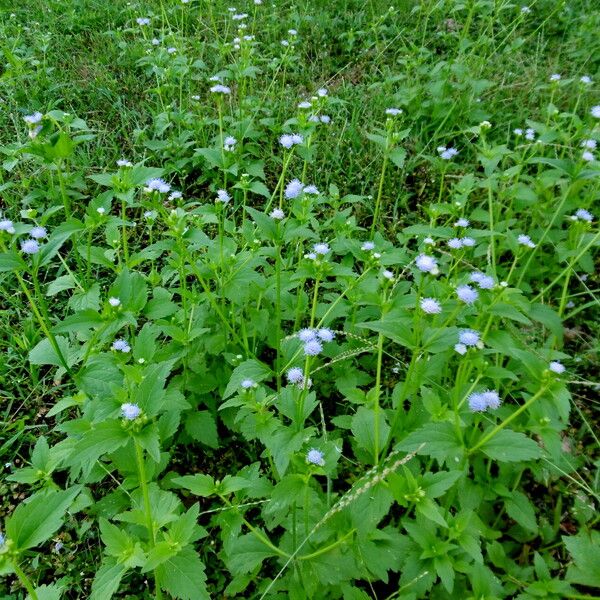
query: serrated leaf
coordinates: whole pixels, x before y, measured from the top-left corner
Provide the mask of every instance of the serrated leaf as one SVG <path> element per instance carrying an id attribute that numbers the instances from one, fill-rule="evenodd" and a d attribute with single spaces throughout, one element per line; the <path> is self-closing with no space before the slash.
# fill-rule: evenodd
<path id="1" fill-rule="evenodd" d="M 213 478 L 208 475 L 200 474 L 191 475 L 180 477 L 175 477 L 172 481 L 173 483 L 191 491 L 195 495 L 202 497 L 207 497 L 213 495 L 215 491 L 215 482 Z"/>
<path id="2" fill-rule="evenodd" d="M 218 448 L 219 445 L 217 429 L 214 417 L 209 411 L 198 411 L 188 415 L 185 421 L 185 428 L 187 432 L 193 439 L 202 443 L 212 448 Z"/>
<path id="3" fill-rule="evenodd" d="M 120 564 L 116 564 L 114 560 L 107 560 L 102 565 L 96 574 L 92 584 L 92 592 L 89 600 L 110 600 L 119 587 L 122 578 L 126 570 L 125 566 Z"/>
<path id="4" fill-rule="evenodd" d="M 384 447 L 389 434 L 390 428 L 385 419 L 385 415 L 381 410 L 377 417 L 374 410 L 361 406 L 357 411 L 353 417 L 351 430 L 359 446 L 374 457 L 376 449 L 379 451 Z M 377 439 L 376 438 L 376 429 L 378 430 Z M 378 422 L 376 427 L 376 419 Z"/>
<path id="5" fill-rule="evenodd" d="M 527 437 L 525 434 L 508 429 L 501 430 L 487 442 L 481 446 L 480 450 L 493 460 L 497 460 L 503 462 L 510 462 L 525 461 L 540 458 L 542 454 L 540 447 L 535 441 Z"/>
<path id="6" fill-rule="evenodd" d="M 38 492 L 27 502 L 20 504 L 6 522 L 6 533 L 8 538 L 12 540 L 16 549 L 21 551 L 32 548 L 49 539 L 62 525 L 66 512 L 81 488 L 77 486 L 63 491 L 52 491 Z"/>
<path id="7" fill-rule="evenodd" d="M 574 562 L 568 569 L 566 579 L 570 582 L 591 587 L 600 588 L 600 554 L 598 550 L 600 547 L 600 532 L 594 531 L 589 532 L 581 532 L 575 536 L 567 537 L 563 536 L 563 540 Z"/>
<path id="8" fill-rule="evenodd" d="M 205 566 L 191 547 L 186 547 L 180 553 L 173 557 L 168 559 L 156 568 L 156 573 L 159 579 L 162 588 L 174 597 L 183 600 L 211 600 L 206 587 Z"/>
<path id="9" fill-rule="evenodd" d="M 530 531 L 536 532 L 538 528 L 536 520 L 534 507 L 530 500 L 521 492 L 515 490 L 510 492 L 510 496 L 505 499 L 505 507 L 508 515 L 520 525 Z"/>

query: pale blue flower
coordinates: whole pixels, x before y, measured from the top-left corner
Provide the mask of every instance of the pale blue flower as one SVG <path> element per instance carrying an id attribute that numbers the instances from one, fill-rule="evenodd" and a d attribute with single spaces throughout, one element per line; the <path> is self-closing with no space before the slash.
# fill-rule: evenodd
<path id="1" fill-rule="evenodd" d="M 121 406 L 121 411 L 122 417 L 128 420 L 134 420 L 141 415 L 141 408 L 137 404 L 129 403 L 123 403 Z"/>
<path id="2" fill-rule="evenodd" d="M 279 142 L 284 148 L 289 149 L 294 145 L 293 139 L 291 135 L 289 134 L 284 134 L 279 137 Z"/>
<path id="3" fill-rule="evenodd" d="M 480 339 L 480 334 L 476 331 L 471 329 L 467 329 L 459 332 L 459 342 L 466 346 L 475 346 L 479 343 Z"/>
<path id="4" fill-rule="evenodd" d="M 447 245 L 452 249 L 459 249 L 462 247 L 462 243 L 460 239 L 456 238 L 451 238 L 453 239 L 448 240 Z"/>
<path id="5" fill-rule="evenodd" d="M 324 456 L 322 452 L 313 448 L 308 451 L 306 458 L 307 462 L 319 466 L 324 466 L 325 464 Z"/>
<path id="6" fill-rule="evenodd" d="M 415 263 L 418 269 L 423 272 L 428 272 L 434 274 L 438 271 L 437 262 L 433 257 L 428 255 L 422 254 L 417 257 Z"/>
<path id="7" fill-rule="evenodd" d="M 43 115 L 41 112 L 35 112 L 29 115 L 25 115 L 23 118 L 25 122 L 29 125 L 36 125 L 42 121 Z"/>
<path id="8" fill-rule="evenodd" d="M 403 110 L 398 108 L 387 108 L 385 111 L 386 114 L 390 116 L 397 116 L 403 113 Z"/>
<path id="9" fill-rule="evenodd" d="M 313 251 L 318 255 L 324 255 L 330 252 L 330 248 L 328 244 L 326 243 L 320 242 L 322 243 L 317 243 L 313 245 Z"/>
<path id="10" fill-rule="evenodd" d="M 299 134 L 292 134 L 292 138 L 293 144 L 302 144 L 304 140 L 303 136 Z"/>
<path id="11" fill-rule="evenodd" d="M 121 303 L 120 299 L 116 297 L 110 297 L 108 300 L 109 304 L 113 307 L 118 307 Z"/>
<path id="12" fill-rule="evenodd" d="M 318 195 L 320 193 L 319 192 L 318 188 L 314 185 L 308 185 L 303 188 L 303 192 L 306 194 L 314 195 Z"/>
<path id="13" fill-rule="evenodd" d="M 557 374 L 561 374 L 565 372 L 566 368 L 563 364 L 557 361 L 553 361 L 549 363 L 549 370 Z"/>
<path id="14" fill-rule="evenodd" d="M 281 220 L 285 218 L 285 214 L 283 210 L 278 208 L 274 208 L 271 212 L 269 216 L 273 219 L 277 220 Z"/>
<path id="15" fill-rule="evenodd" d="M 12 221 L 7 219 L 3 219 L 5 220 L 0 220 L 0 231 L 5 231 L 12 234 L 15 233 L 14 225 Z"/>
<path id="16" fill-rule="evenodd" d="M 472 287 L 468 285 L 460 285 L 456 290 L 458 298 L 464 303 L 469 305 L 474 303 L 477 299 L 479 295 L 477 291 Z"/>
<path id="17" fill-rule="evenodd" d="M 454 226 L 457 227 L 467 227 L 470 225 L 470 221 L 465 218 L 460 218 L 455 222 Z"/>
<path id="18" fill-rule="evenodd" d="M 146 182 L 146 188 L 150 191 L 157 191 L 161 193 L 165 193 L 170 192 L 171 186 L 162 179 L 160 178 L 152 178 Z"/>
<path id="19" fill-rule="evenodd" d="M 535 243 L 533 243 L 530 236 L 524 234 L 520 234 L 517 239 L 518 243 L 522 245 L 526 246 L 530 248 L 535 248 Z"/>
<path id="20" fill-rule="evenodd" d="M 586 85 L 588 85 L 592 83 L 592 80 L 590 76 L 585 75 L 580 78 L 580 82 Z"/>
<path id="21" fill-rule="evenodd" d="M 498 392 L 491 390 L 485 390 L 481 395 L 488 408 L 495 409 L 499 407 L 501 402 Z"/>
<path id="22" fill-rule="evenodd" d="M 470 237 L 464 237 L 460 239 L 460 241 L 463 247 L 472 247 L 474 246 L 476 242 L 474 238 Z"/>
<path id="23" fill-rule="evenodd" d="M 525 138 L 529 141 L 534 141 L 535 139 L 536 133 L 534 129 L 532 128 L 527 128 L 525 131 Z"/>
<path id="24" fill-rule="evenodd" d="M 299 367 L 293 367 L 286 372 L 286 377 L 289 383 L 297 384 L 303 382 L 304 376 L 303 370 Z"/>
<path id="25" fill-rule="evenodd" d="M 468 404 L 470 409 L 474 412 L 482 412 L 486 410 L 488 406 L 486 401 L 481 393 L 472 393 L 468 398 Z"/>
<path id="26" fill-rule="evenodd" d="M 146 26 L 150 24 L 150 18 L 144 17 L 137 17 L 136 20 L 137 24 L 141 26 Z"/>
<path id="27" fill-rule="evenodd" d="M 123 339 L 120 339 L 113 342 L 112 347 L 113 350 L 118 351 L 125 353 L 129 353 L 131 349 L 130 346 L 127 341 Z"/>
<path id="28" fill-rule="evenodd" d="M 583 140 L 580 146 L 589 150 L 593 150 L 596 149 L 597 145 L 597 141 L 594 139 L 586 139 L 588 140 Z"/>
<path id="29" fill-rule="evenodd" d="M 461 343 L 457 343 L 456 345 L 455 343 L 454 349 L 456 352 L 462 355 L 466 354 L 466 353 L 468 350 L 467 346 Z"/>
<path id="30" fill-rule="evenodd" d="M 320 118 L 320 122 L 327 125 L 328 124 L 331 122 L 331 117 L 327 115 L 321 115 Z"/>
<path id="31" fill-rule="evenodd" d="M 311 341 L 315 340 L 317 335 L 314 329 L 309 328 L 305 328 L 300 330 L 297 334 L 298 339 L 305 343 Z"/>
<path id="32" fill-rule="evenodd" d="M 39 243 L 33 239 L 28 239 L 21 242 L 21 248 L 22 252 L 32 255 L 37 253 L 39 251 L 40 247 Z"/>
<path id="33" fill-rule="evenodd" d="M 303 184 L 297 179 L 293 179 L 286 185 L 285 189 L 284 194 L 287 199 L 293 199 L 297 197 L 302 193 L 303 189 Z"/>
<path id="34" fill-rule="evenodd" d="M 374 242 L 370 241 L 366 241 L 362 244 L 361 249 L 365 251 L 369 251 L 374 250 L 375 246 Z"/>
<path id="35" fill-rule="evenodd" d="M 43 239 L 41 238 L 47 237 L 47 229 L 41 226 L 35 226 L 30 230 L 29 234 L 31 238 L 38 239 Z"/>
<path id="36" fill-rule="evenodd" d="M 0 549 L 5 543 L 5 537 L 1 532 L 0 535 Z"/>
<path id="37" fill-rule="evenodd" d="M 304 344 L 304 351 L 305 355 L 310 356 L 315 356 L 319 354 L 323 349 L 321 342 L 315 339 L 309 341 Z"/>
<path id="38" fill-rule="evenodd" d="M 302 101 L 296 106 L 301 109 L 310 109 L 312 106 L 312 104 L 308 101 Z"/>
<path id="39" fill-rule="evenodd" d="M 226 190 L 220 189 L 218 190 L 217 191 L 217 198 L 214 200 L 221 203 L 226 204 L 231 201 L 231 197 Z"/>
<path id="40" fill-rule="evenodd" d="M 427 314 L 437 314 L 441 313 L 442 309 L 441 305 L 436 299 L 432 298 L 422 298 L 420 301 L 420 306 L 423 311 Z"/>
<path id="41" fill-rule="evenodd" d="M 591 108 L 590 113 L 593 117 L 598 118 L 600 119 L 600 105 L 596 105 Z"/>
<path id="42" fill-rule="evenodd" d="M 470 276 L 470 281 L 477 283 L 480 289 L 493 289 L 495 283 L 493 278 L 480 272 L 473 272 Z"/>
<path id="43" fill-rule="evenodd" d="M 240 384 L 243 389 L 247 389 L 251 388 L 255 386 L 255 382 L 251 379 L 245 379 L 241 381 L 241 384 Z"/>
<path id="44" fill-rule="evenodd" d="M 216 84 L 209 89 L 213 93 L 222 94 L 227 95 L 231 93 L 231 91 L 230 87 L 220 84 Z"/>
<path id="45" fill-rule="evenodd" d="M 129 160 L 123 159 L 119 159 L 116 164 L 117 164 L 118 167 L 131 167 L 133 166 L 131 162 Z"/>
<path id="46" fill-rule="evenodd" d="M 584 221 L 588 222 L 592 222 L 594 217 L 593 217 L 592 213 L 591 213 L 585 209 L 578 209 L 575 214 L 575 217 Z"/>
<path id="47" fill-rule="evenodd" d="M 324 342 L 332 342 L 335 337 L 335 332 L 328 328 L 320 328 L 317 332 L 317 334 L 318 338 Z"/>

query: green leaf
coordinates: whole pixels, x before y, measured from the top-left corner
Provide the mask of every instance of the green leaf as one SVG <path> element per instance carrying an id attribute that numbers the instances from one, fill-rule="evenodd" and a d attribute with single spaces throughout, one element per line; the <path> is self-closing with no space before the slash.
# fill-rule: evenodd
<path id="1" fill-rule="evenodd" d="M 86 366 L 76 375 L 76 381 L 80 389 L 93 399 L 107 399 L 113 397 L 113 388 L 121 388 L 123 384 L 123 376 L 116 363 L 116 357 L 109 354 L 103 354 L 101 355 L 93 356 L 88 360 Z"/>
<path id="2" fill-rule="evenodd" d="M 113 296 L 120 299 L 122 308 L 135 314 L 139 313 L 144 307 L 147 301 L 148 292 L 144 277 L 139 273 L 131 272 L 125 267 L 115 281 L 109 292 L 109 296 Z"/>
<path id="3" fill-rule="evenodd" d="M 200 411 L 189 414 L 185 422 L 185 428 L 187 432 L 193 439 L 202 443 L 212 448 L 218 448 L 219 445 L 217 429 L 214 417 L 209 411 Z"/>
<path id="4" fill-rule="evenodd" d="M 402 148 L 396 148 L 389 153 L 389 158 L 393 164 L 400 168 L 403 168 L 407 154 L 406 150 Z"/>
<path id="5" fill-rule="evenodd" d="M 139 405 L 146 414 L 151 417 L 156 415 L 162 410 L 166 393 L 164 387 L 168 376 L 175 362 L 171 360 L 150 365 L 145 369 L 143 380 L 137 388 L 135 392 L 133 402 Z"/>
<path id="6" fill-rule="evenodd" d="M 237 575 L 248 573 L 255 570 L 266 558 L 278 555 L 268 547 L 253 534 L 247 534 L 231 540 L 226 546 L 226 553 L 225 562 L 232 574 Z M 259 532 L 263 535 L 265 533 Z"/>
<path id="7" fill-rule="evenodd" d="M 30 498 L 28 502 L 20 504 L 6 523 L 6 533 L 8 538 L 12 540 L 17 550 L 21 551 L 34 547 L 47 540 L 61 527 L 66 512 L 81 488 L 77 486 L 63 491 L 51 491 L 39 492 Z"/>
<path id="8" fill-rule="evenodd" d="M 352 419 L 352 425 L 351 429 L 358 445 L 374 457 L 376 449 L 379 451 L 384 447 L 389 434 L 390 428 L 386 421 L 383 411 L 380 411 L 377 418 L 377 425 L 378 433 L 376 445 L 376 417 L 374 411 L 363 406 L 360 406 Z"/>
<path id="9" fill-rule="evenodd" d="M 119 587 L 122 578 L 126 571 L 125 565 L 117 564 L 113 559 L 105 560 L 96 574 L 92 586 L 92 592 L 89 600 L 110 600 Z"/>
<path id="10" fill-rule="evenodd" d="M 173 557 L 168 559 L 156 568 L 156 573 L 163 589 L 176 598 L 183 600 L 211 600 L 206 587 L 205 566 L 191 547 L 186 547 L 180 553 Z"/>
<path id="11" fill-rule="evenodd" d="M 447 422 L 433 422 L 425 425 L 421 428 L 411 433 L 403 440 L 399 443 L 398 448 L 405 451 L 410 452 L 418 451 L 419 454 L 431 456 L 441 462 L 446 462 L 452 465 L 456 458 L 460 460 L 464 453 L 464 448 L 456 435 L 455 429 L 451 423 Z M 424 447 L 418 450 L 421 445 Z"/>
<path id="12" fill-rule="evenodd" d="M 443 527 L 447 527 L 447 523 L 442 515 L 439 507 L 434 501 L 429 498 L 425 497 L 420 501 L 416 504 L 416 511 L 431 521 L 442 526 Z"/>
<path id="13" fill-rule="evenodd" d="M 84 473 L 89 473 L 98 459 L 104 455 L 112 452 L 125 445 L 130 439 L 129 435 L 122 426 L 120 421 L 114 420 L 102 422 L 96 425 L 90 430 L 85 433 L 75 446 L 73 460 L 81 466 Z"/>
<path id="14" fill-rule="evenodd" d="M 575 563 L 569 566 L 566 577 L 567 581 L 577 584 L 591 587 L 600 588 L 600 554 L 598 550 L 600 547 L 600 532 L 596 531 L 587 532 L 583 531 L 577 535 L 569 537 L 562 536 L 567 548 Z"/>
<path id="15" fill-rule="evenodd" d="M 31 364 L 38 365 L 52 365 L 62 367 L 63 364 L 58 354 L 49 339 L 45 338 L 29 351 L 29 360 Z M 59 349 L 68 366 L 71 366 L 74 362 L 74 351 L 70 347 L 67 338 L 60 336 L 55 337 Z"/>
<path id="16" fill-rule="evenodd" d="M 510 462 L 525 461 L 540 458 L 542 454 L 540 447 L 537 443 L 522 433 L 507 429 L 501 430 L 487 442 L 480 447 L 481 451 L 489 457 L 502 462 Z"/>
<path id="17" fill-rule="evenodd" d="M 40 586 L 35 589 L 37 600 L 60 600 L 63 590 L 64 589 L 56 584 L 52 584 L 50 585 L 44 585 Z M 27 594 L 26 600 L 31 600 L 31 596 Z"/>
<path id="18" fill-rule="evenodd" d="M 215 492 L 215 483 L 213 478 L 208 475 L 200 474 L 191 475 L 180 477 L 175 477 L 172 481 L 173 483 L 191 491 L 195 495 L 202 497 L 207 497 L 213 495 Z"/>
<path id="19" fill-rule="evenodd" d="M 158 566 L 167 560 L 175 556 L 178 552 L 177 546 L 174 547 L 169 541 L 160 541 L 149 551 L 147 561 L 143 564 L 142 572 L 148 572 L 153 570 Z"/>
<path id="20" fill-rule="evenodd" d="M 228 384 L 223 395 L 224 400 L 240 389 L 241 382 L 245 379 L 250 379 L 257 383 L 266 379 L 272 374 L 271 369 L 259 361 L 250 359 L 245 361 L 236 367 L 232 373 Z"/>
<path id="21" fill-rule="evenodd" d="M 6 252 L 0 253 L 0 272 L 10 272 L 24 269 L 26 265 L 23 261 L 15 251 Z"/>
<path id="22" fill-rule="evenodd" d="M 521 492 L 515 490 L 510 492 L 510 496 L 505 499 L 505 507 L 508 515 L 520 525 L 529 531 L 536 532 L 538 528 L 535 515 L 535 511 L 533 505 L 526 495 Z"/>

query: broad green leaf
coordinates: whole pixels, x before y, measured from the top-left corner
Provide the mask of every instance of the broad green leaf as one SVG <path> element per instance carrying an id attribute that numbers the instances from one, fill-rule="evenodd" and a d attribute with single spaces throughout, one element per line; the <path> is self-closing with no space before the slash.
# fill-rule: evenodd
<path id="1" fill-rule="evenodd" d="M 431 456 L 442 462 L 446 462 L 452 465 L 464 455 L 464 448 L 457 436 L 454 428 L 452 424 L 447 422 L 433 422 L 425 425 L 421 428 L 411 433 L 397 445 L 399 449 L 409 452 L 418 451 L 419 454 Z M 419 450 L 420 446 L 424 446 Z"/>
<path id="2" fill-rule="evenodd" d="M 36 588 L 35 591 L 38 600 L 60 600 L 63 591 L 63 587 L 56 584 L 52 584 L 50 585 L 43 585 Z M 31 600 L 31 596 L 28 594 L 25 600 Z"/>
<path id="3" fill-rule="evenodd" d="M 378 418 L 372 409 L 360 406 L 352 419 L 352 432 L 358 445 L 374 457 L 376 449 L 379 451 L 384 447 L 389 434 L 390 428 L 386 421 L 383 411 L 379 411 Z M 377 436 L 377 445 L 376 442 L 376 434 Z"/>
<path id="4" fill-rule="evenodd" d="M 278 556 L 275 552 L 267 546 L 253 534 L 246 534 L 230 541 L 226 548 L 225 562 L 232 574 L 237 575 L 247 573 L 254 571 L 267 557 Z M 258 532 L 264 535 L 264 533 Z"/>
<path id="5" fill-rule="evenodd" d="M 14 542 L 15 548 L 22 551 L 36 546 L 49 539 L 61 526 L 68 509 L 81 488 L 77 486 L 63 491 L 51 491 L 39 492 L 30 498 L 28 502 L 20 504 L 6 522 L 6 536 Z"/>
<path id="6" fill-rule="evenodd" d="M 542 454 L 541 449 L 537 443 L 522 433 L 507 429 L 501 430 L 487 442 L 481 446 L 480 450 L 493 460 L 497 460 L 503 462 L 510 462 L 525 461 L 540 458 Z"/>
<path id="7" fill-rule="evenodd" d="M 117 591 L 120 585 L 121 580 L 126 571 L 125 565 L 117 564 L 114 559 L 107 559 L 96 573 L 92 586 L 92 592 L 89 600 L 110 600 Z"/>
<path id="8" fill-rule="evenodd" d="M 217 429 L 214 417 L 209 411 L 198 411 L 189 414 L 185 421 L 185 428 L 187 432 L 193 439 L 202 443 L 212 448 L 217 448 L 219 444 Z"/>
<path id="9" fill-rule="evenodd" d="M 182 600 L 211 600 L 206 585 L 205 566 L 191 547 L 186 547 L 180 553 L 160 564 L 156 569 L 162 588 L 175 598 Z"/>
<path id="10" fill-rule="evenodd" d="M 223 395 L 224 400 L 240 389 L 241 382 L 245 379 L 250 379 L 257 383 L 258 383 L 268 378 L 272 374 L 271 369 L 259 361 L 250 359 L 245 361 L 236 367 L 232 373 L 228 384 Z"/>
<path id="11" fill-rule="evenodd" d="M 530 531 L 535 532 L 539 529 L 536 521 L 535 512 L 533 505 L 526 495 L 517 490 L 510 491 L 510 496 L 505 499 L 505 507 L 508 515 L 524 528 Z"/>
<path id="12" fill-rule="evenodd" d="M 129 441 L 130 437 L 123 427 L 120 421 L 114 420 L 109 420 L 98 424 L 84 434 L 84 436 L 76 444 L 73 459 L 76 463 L 80 465 L 84 473 L 89 473 L 97 460 L 103 456 L 112 452 L 123 446 Z"/>
<path id="13" fill-rule="evenodd" d="M 29 360 L 31 364 L 38 365 L 52 365 L 62 367 L 63 363 L 56 350 L 48 338 L 44 338 L 33 348 L 29 351 Z M 75 351 L 71 349 L 67 338 L 60 336 L 55 336 L 56 343 L 62 355 L 68 366 L 73 366 L 75 358 Z"/>
<path id="14" fill-rule="evenodd" d="M 566 577 L 567 581 L 573 583 L 596 588 L 600 588 L 600 532 L 596 531 L 582 531 L 578 535 L 569 537 L 563 536 L 563 540 L 569 552 L 573 559 L 573 564 L 569 566 Z"/>
<path id="15" fill-rule="evenodd" d="M 202 497 L 207 497 L 213 495 L 215 492 L 215 482 L 213 478 L 208 475 L 199 474 L 173 478 L 173 483 L 191 491 L 195 495 Z"/>

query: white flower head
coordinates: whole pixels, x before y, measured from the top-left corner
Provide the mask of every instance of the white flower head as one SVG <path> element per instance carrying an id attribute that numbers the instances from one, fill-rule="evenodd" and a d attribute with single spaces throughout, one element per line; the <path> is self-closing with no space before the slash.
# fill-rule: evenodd
<path id="1" fill-rule="evenodd" d="M 438 271 L 437 260 L 431 256 L 425 254 L 421 254 L 416 258 L 415 263 L 418 269 L 423 272 L 427 272 L 435 275 Z"/>
<path id="2" fill-rule="evenodd" d="M 442 309 L 441 305 L 436 299 L 432 298 L 422 298 L 420 301 L 420 306 L 421 310 L 427 314 L 437 314 L 441 313 Z"/>
<path id="3" fill-rule="evenodd" d="M 476 289 L 471 286 L 467 285 L 459 285 L 456 290 L 458 298 L 465 304 L 470 305 L 474 303 L 478 299 L 479 295 Z"/>
<path id="4" fill-rule="evenodd" d="M 403 110 L 398 108 L 392 108 L 387 108 L 385 111 L 386 114 L 390 116 L 397 116 L 403 113 Z"/>
<path id="5" fill-rule="evenodd" d="M 221 203 L 226 204 L 231 201 L 231 197 L 227 191 L 223 189 L 219 189 L 218 191 L 217 189 L 217 196 L 215 200 L 215 201 Z"/>
<path id="6" fill-rule="evenodd" d="M 565 372 L 566 368 L 563 364 L 557 361 L 553 361 L 549 363 L 549 370 L 557 374 L 561 374 Z"/>
<path id="7" fill-rule="evenodd" d="M 210 92 L 217 94 L 222 94 L 227 95 L 231 93 L 231 91 L 230 87 L 220 84 L 216 84 L 210 88 Z"/>

